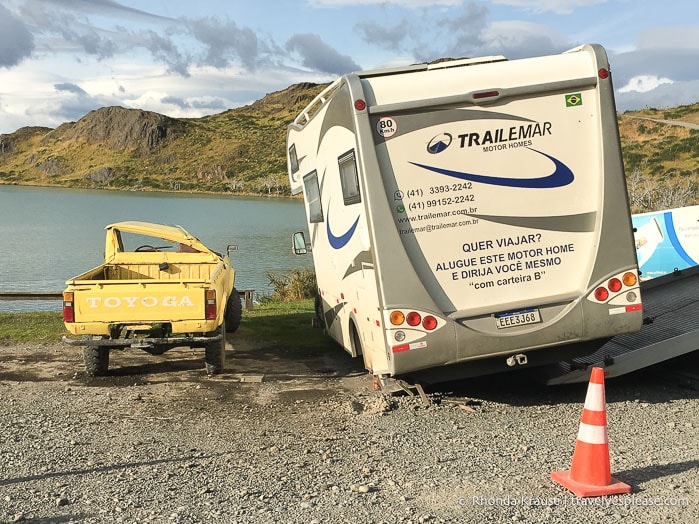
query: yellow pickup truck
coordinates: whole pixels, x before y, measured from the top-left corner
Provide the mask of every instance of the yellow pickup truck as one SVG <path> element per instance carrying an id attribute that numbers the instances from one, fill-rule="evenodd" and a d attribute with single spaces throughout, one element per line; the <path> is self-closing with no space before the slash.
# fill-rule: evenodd
<path id="1" fill-rule="evenodd" d="M 174 347 L 204 348 L 206 369 L 209 374 L 221 373 L 225 362 L 225 336 L 239 328 L 242 312 L 240 297 L 234 286 L 235 273 L 228 256 L 235 246 L 228 246 L 226 256 L 211 250 L 181 227 L 133 221 L 110 224 L 106 228 L 105 260 L 103 264 L 67 281 L 67 287 L 63 293 L 63 318 L 66 328 L 74 337 L 62 337 L 66 344 L 83 347 L 83 356 L 87 374 L 91 376 L 104 374 L 108 371 L 110 349 L 136 348 L 158 355 Z"/>

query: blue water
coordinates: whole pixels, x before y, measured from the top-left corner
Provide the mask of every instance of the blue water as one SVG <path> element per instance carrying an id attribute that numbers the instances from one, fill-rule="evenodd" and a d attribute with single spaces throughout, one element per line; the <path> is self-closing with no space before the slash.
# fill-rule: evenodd
<path id="1" fill-rule="evenodd" d="M 311 256 L 296 256 L 291 253 L 291 236 L 294 231 L 306 229 L 303 204 L 299 200 L 171 193 L 83 190 L 0 185 L 0 291 L 62 291 L 66 280 L 102 263 L 104 248 L 104 227 L 114 222 L 136 220 L 180 225 L 197 237 L 212 250 L 224 252 L 229 244 L 238 244 L 238 251 L 230 255 L 236 271 L 236 288 L 241 289 L 256 289 L 256 297 L 272 293 L 266 272 L 285 273 L 292 269 L 312 267 Z M 60 309 L 59 301 L 0 301 L 0 311 L 55 310 Z"/>

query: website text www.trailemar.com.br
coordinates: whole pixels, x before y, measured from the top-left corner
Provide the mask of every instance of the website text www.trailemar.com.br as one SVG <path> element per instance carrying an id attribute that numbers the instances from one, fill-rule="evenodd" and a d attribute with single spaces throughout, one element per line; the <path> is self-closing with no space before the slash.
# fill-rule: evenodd
<path id="1" fill-rule="evenodd" d="M 491 497 L 483 496 L 461 497 L 456 501 L 459 506 L 589 506 L 600 507 L 621 506 L 625 507 L 638 506 L 662 506 L 685 507 L 689 505 L 689 499 L 685 497 L 639 497 L 633 494 L 624 496 L 605 496 L 589 498 L 583 498 L 574 496 L 554 497 L 537 497 L 531 496 L 509 497 Z"/>

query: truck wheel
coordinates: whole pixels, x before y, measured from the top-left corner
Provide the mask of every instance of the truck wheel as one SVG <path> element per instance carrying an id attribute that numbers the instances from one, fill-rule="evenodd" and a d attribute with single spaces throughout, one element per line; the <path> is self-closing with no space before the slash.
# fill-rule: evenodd
<path id="1" fill-rule="evenodd" d="M 105 347 L 83 346 L 83 357 L 87 376 L 99 376 L 104 375 L 107 373 L 109 362 L 109 348 Z"/>
<path id="2" fill-rule="evenodd" d="M 242 306 L 239 294 L 237 290 L 234 288 L 229 298 L 225 313 L 226 327 L 229 333 L 234 333 L 238 328 L 240 324 L 242 316 Z"/>
<path id="3" fill-rule="evenodd" d="M 225 319 L 215 332 L 217 334 L 221 333 L 222 337 L 221 340 L 216 342 L 211 343 L 205 346 L 205 362 L 206 370 L 208 375 L 219 374 L 223 372 L 225 364 L 225 351 L 226 323 Z"/>

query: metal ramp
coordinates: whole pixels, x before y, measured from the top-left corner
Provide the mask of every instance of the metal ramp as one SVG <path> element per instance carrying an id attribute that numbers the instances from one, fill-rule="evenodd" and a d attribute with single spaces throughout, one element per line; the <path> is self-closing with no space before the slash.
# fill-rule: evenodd
<path id="1" fill-rule="evenodd" d="M 605 372 L 605 377 L 615 377 L 695 351 L 699 349 L 699 265 L 641 283 L 644 314 L 644 324 L 639 332 L 620 335 L 612 338 L 595 353 L 537 369 L 537 376 L 544 379 L 547 385 L 554 385 L 589 381 L 591 367 L 603 367 Z"/>

